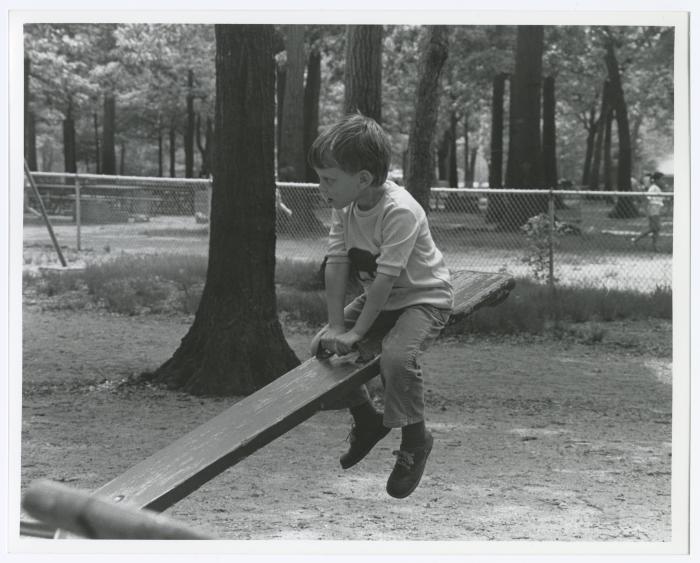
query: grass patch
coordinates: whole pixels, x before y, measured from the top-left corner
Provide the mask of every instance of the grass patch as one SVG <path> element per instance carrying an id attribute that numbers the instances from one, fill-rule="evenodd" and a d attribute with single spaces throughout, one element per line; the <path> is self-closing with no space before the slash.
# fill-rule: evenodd
<path id="1" fill-rule="evenodd" d="M 52 306 L 74 309 L 97 305 L 111 311 L 130 315 L 148 313 L 194 313 L 197 309 L 206 277 L 207 258 L 195 255 L 130 255 L 124 254 L 106 262 L 89 264 L 85 270 L 60 272 L 46 271 L 37 276 L 24 274 L 24 287 L 52 300 Z M 670 320 L 672 316 L 672 294 L 670 289 L 660 289 L 650 294 L 630 291 L 564 287 L 556 288 L 554 302 L 549 287 L 520 277 L 507 300 L 495 307 L 486 307 L 477 311 L 469 318 L 457 323 L 448 329 L 450 333 L 514 334 L 519 333 L 542 334 L 563 324 L 657 318 Z M 278 311 L 291 319 L 315 326 L 325 323 L 327 314 L 320 263 L 287 259 L 278 261 L 276 268 L 277 298 Z M 604 340 L 604 329 L 596 328 L 581 336 L 592 343 Z M 354 294 L 356 288 L 351 287 L 349 292 Z"/>
<path id="2" fill-rule="evenodd" d="M 449 330 L 453 333 L 466 333 L 509 334 L 522 333 L 541 334 L 551 328 L 553 324 L 564 323 L 577 323 L 589 321 L 639 320 L 653 318 L 672 319 L 672 293 L 670 289 L 658 288 L 655 292 L 648 294 L 632 291 L 566 287 L 556 288 L 553 302 L 550 290 L 546 285 L 538 284 L 524 278 L 518 278 L 514 289 L 506 300 L 494 307 L 485 307 L 478 310 L 468 318 L 457 323 Z M 588 335 L 592 342 L 602 340 L 604 333 Z"/>

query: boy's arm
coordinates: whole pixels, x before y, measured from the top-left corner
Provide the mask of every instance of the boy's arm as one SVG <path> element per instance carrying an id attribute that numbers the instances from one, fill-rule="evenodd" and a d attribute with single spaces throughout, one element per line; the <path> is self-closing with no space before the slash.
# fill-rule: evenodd
<path id="1" fill-rule="evenodd" d="M 344 316 L 344 307 L 350 266 L 349 262 L 333 262 L 326 264 L 325 277 L 326 296 L 328 315 L 328 324 L 330 329 L 334 329 L 343 332 L 345 331 Z"/>
<path id="2" fill-rule="evenodd" d="M 397 276 L 389 275 L 379 272 L 367 291 L 367 297 L 361 313 L 350 332 L 354 333 L 359 339 L 363 338 L 369 330 L 386 303 Z"/>

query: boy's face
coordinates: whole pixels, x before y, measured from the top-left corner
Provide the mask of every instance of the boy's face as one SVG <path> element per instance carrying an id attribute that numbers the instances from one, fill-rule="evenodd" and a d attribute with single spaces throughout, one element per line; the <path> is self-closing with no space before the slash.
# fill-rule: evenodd
<path id="1" fill-rule="evenodd" d="M 325 200 L 335 209 L 342 209 L 359 198 L 367 187 L 371 184 L 372 176 L 369 172 L 363 170 L 353 174 L 346 172 L 336 167 L 329 168 L 314 168 L 320 179 L 320 191 Z"/>

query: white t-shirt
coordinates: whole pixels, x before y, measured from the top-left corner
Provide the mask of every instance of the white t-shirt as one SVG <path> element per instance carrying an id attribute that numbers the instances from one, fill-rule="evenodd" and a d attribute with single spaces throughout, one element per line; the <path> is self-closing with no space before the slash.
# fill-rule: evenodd
<path id="1" fill-rule="evenodd" d="M 647 191 L 647 214 L 652 216 L 656 215 L 660 215 L 663 208 L 664 203 L 664 199 L 655 195 L 662 193 L 661 189 L 657 184 L 652 184 Z"/>
<path id="2" fill-rule="evenodd" d="M 384 309 L 394 310 L 417 304 L 430 304 L 440 308 L 453 308 L 453 294 L 450 275 L 442 254 L 433 242 L 425 212 L 408 191 L 388 180 L 384 185 L 384 192 L 379 202 L 370 210 L 360 210 L 354 202 L 341 210 L 333 210 L 328 249 L 328 263 L 350 263 L 354 265 L 366 290 L 378 272 L 397 277 Z"/>

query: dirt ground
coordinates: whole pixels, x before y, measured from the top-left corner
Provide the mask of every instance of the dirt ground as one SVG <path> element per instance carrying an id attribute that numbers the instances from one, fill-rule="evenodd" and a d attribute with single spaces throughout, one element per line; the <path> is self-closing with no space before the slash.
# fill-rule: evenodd
<path id="1" fill-rule="evenodd" d="M 385 483 L 393 464 L 392 450 L 398 446 L 399 432 L 391 432 L 361 464 L 343 472 L 337 459 L 345 449 L 350 417 L 342 411 L 324 411 L 217 477 L 166 513 L 223 539 L 667 541 L 671 540 L 671 323 L 651 322 L 606 323 L 604 340 L 592 345 L 583 338 L 442 337 L 424 356 L 429 424 L 436 442 L 420 487 L 406 500 L 394 500 L 385 493 Z M 118 387 L 119 382 L 131 375 L 154 368 L 171 355 L 189 326 L 192 318 L 171 316 L 124 317 L 99 311 L 46 310 L 38 302 L 24 302 L 21 488 L 38 478 L 49 478 L 83 489 L 94 489 L 226 408 L 237 399 L 201 398 L 155 388 Z M 287 325 L 288 340 L 303 360 L 311 332 L 304 327 Z"/>

